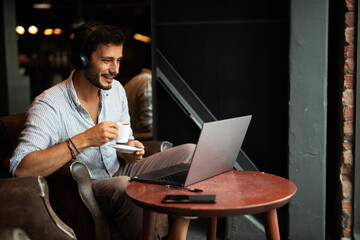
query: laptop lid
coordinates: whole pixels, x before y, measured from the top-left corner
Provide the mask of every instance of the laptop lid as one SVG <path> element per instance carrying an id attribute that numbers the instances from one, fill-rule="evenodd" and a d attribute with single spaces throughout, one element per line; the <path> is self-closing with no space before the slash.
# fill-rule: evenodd
<path id="1" fill-rule="evenodd" d="M 167 184 L 185 186 L 201 181 L 232 169 L 239 153 L 249 125 L 252 116 L 247 116 L 205 123 L 204 123 L 194 152 L 191 160 L 189 164 L 182 163 L 164 168 L 155 170 L 132 177 L 131 179 L 136 181 L 160 184 Z M 169 177 L 177 173 L 186 174 L 185 180 L 179 181 L 170 180 Z"/>
<path id="2" fill-rule="evenodd" d="M 239 153 L 252 117 L 253 116 L 249 115 L 247 116 L 239 117 L 228 119 L 205 123 L 203 125 L 192 160 L 189 169 L 184 186 L 187 186 L 192 184 L 222 173 L 232 169 Z"/>

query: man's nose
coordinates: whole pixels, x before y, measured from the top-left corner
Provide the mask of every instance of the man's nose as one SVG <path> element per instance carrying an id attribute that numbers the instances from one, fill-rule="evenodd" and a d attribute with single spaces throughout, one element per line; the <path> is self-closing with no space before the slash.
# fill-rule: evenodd
<path id="1" fill-rule="evenodd" d="M 115 62 L 111 65 L 111 70 L 110 68 L 111 73 L 115 74 L 116 75 L 119 73 L 120 63 L 118 63 L 117 61 Z"/>

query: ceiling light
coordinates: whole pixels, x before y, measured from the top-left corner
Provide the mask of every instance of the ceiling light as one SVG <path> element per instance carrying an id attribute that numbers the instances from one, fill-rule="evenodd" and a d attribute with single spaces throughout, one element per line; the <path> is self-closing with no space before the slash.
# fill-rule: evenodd
<path id="1" fill-rule="evenodd" d="M 151 42 L 151 38 L 147 36 L 140 34 L 137 33 L 133 35 L 134 39 L 147 43 Z"/>
<path id="2" fill-rule="evenodd" d="M 52 8 L 52 6 L 49 2 L 45 1 L 43 1 L 41 2 L 35 3 L 33 4 L 33 8 L 38 9 L 48 9 Z"/>
<path id="3" fill-rule="evenodd" d="M 47 28 L 49 29 L 45 29 L 43 33 L 45 34 L 43 35 L 52 35 L 53 33 L 53 29 Z"/>
<path id="4" fill-rule="evenodd" d="M 20 26 L 17 26 L 16 28 L 16 32 L 21 35 L 25 33 L 25 31 L 24 27 Z"/>
<path id="5" fill-rule="evenodd" d="M 62 33 L 62 29 L 58 28 L 55 28 L 54 30 L 54 34 L 58 35 Z"/>
<path id="6" fill-rule="evenodd" d="M 36 34 L 38 32 L 38 28 L 35 26 L 31 26 L 28 28 L 28 32 L 32 34 Z"/>

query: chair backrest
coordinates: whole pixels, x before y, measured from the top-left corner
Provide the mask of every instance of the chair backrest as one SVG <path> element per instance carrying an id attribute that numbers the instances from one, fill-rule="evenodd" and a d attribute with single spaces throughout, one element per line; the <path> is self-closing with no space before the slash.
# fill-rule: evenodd
<path id="1" fill-rule="evenodd" d="M 0 174 L 1 178 L 10 176 L 8 171 L 9 169 L 9 160 L 18 143 L 18 139 L 20 134 L 24 127 L 25 119 L 25 113 L 20 113 L 22 114 L 18 114 L 0 117 Z"/>

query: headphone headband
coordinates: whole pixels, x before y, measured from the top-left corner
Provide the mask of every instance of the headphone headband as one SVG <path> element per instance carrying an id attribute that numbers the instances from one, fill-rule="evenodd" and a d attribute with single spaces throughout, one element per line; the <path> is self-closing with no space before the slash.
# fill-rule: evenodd
<path id="1" fill-rule="evenodd" d="M 96 25 L 90 28 L 85 28 L 89 30 L 89 32 L 86 36 L 85 40 L 84 40 L 82 45 L 79 51 L 79 54 L 82 54 L 83 49 L 87 41 L 91 34 L 93 34 L 100 26 L 101 25 Z"/>

